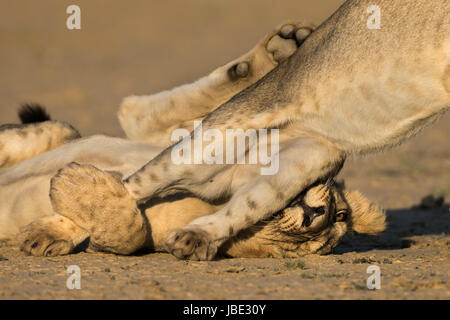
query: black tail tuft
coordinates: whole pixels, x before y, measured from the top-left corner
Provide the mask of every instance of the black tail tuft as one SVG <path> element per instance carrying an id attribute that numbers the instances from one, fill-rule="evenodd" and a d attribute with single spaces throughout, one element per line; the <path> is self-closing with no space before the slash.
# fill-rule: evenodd
<path id="1" fill-rule="evenodd" d="M 23 124 L 36 123 L 51 120 L 50 116 L 47 112 L 44 107 L 43 108 L 40 104 L 32 103 L 25 103 L 27 104 L 22 104 L 20 109 L 19 110 L 18 115 L 22 123 Z"/>

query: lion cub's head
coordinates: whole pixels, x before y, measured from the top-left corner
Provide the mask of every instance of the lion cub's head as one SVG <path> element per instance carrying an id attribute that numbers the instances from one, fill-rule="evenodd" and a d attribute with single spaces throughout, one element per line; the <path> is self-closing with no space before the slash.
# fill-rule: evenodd
<path id="1" fill-rule="evenodd" d="M 272 227 L 279 228 L 281 234 L 286 235 L 286 242 L 298 243 L 297 253 L 316 253 L 323 254 L 331 252 L 338 244 L 341 238 L 349 231 L 368 234 L 378 234 L 386 230 L 386 217 L 384 211 L 378 206 L 370 201 L 357 191 L 351 191 L 345 190 L 344 186 L 339 184 L 328 186 L 320 184 L 309 189 L 304 196 L 297 199 L 287 208 L 283 210 L 277 218 L 272 221 Z"/>
<path id="2" fill-rule="evenodd" d="M 226 246 L 226 253 L 232 256 L 249 257 L 278 256 L 293 257 L 314 253 L 323 254 L 329 253 L 336 247 L 343 236 L 349 231 L 354 231 L 359 233 L 376 234 L 383 232 L 386 227 L 386 217 L 383 210 L 356 191 L 346 191 L 343 185 L 335 183 L 329 186 L 320 184 L 310 188 L 304 193 L 298 196 L 288 207 L 274 215 L 271 219 L 261 222 L 247 230 L 243 231 Z"/>

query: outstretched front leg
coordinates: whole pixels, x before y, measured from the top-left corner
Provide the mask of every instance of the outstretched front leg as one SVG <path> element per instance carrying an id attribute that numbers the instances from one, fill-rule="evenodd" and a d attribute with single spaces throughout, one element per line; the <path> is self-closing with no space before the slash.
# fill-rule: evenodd
<path id="1" fill-rule="evenodd" d="M 213 259 L 220 245 L 243 230 L 270 216 L 274 213 L 282 209 L 298 194 L 316 181 L 337 173 L 343 162 L 343 154 L 328 143 L 314 138 L 302 137 L 291 143 L 289 147 L 281 151 L 280 158 L 280 168 L 278 173 L 274 175 L 261 176 L 257 175 L 249 179 L 247 174 L 245 181 L 233 195 L 227 205 L 212 215 L 202 217 L 195 220 L 185 227 L 171 233 L 167 240 L 167 250 L 180 259 L 207 260 Z M 245 173 L 240 170 L 249 170 L 244 167 L 236 170 L 236 175 Z"/>

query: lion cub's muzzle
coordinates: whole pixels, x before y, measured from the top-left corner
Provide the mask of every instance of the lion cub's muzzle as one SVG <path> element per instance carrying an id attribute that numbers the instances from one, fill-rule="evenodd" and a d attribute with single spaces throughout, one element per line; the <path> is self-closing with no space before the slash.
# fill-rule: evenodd
<path id="1" fill-rule="evenodd" d="M 324 215 L 326 210 L 324 206 L 316 207 L 311 207 L 307 205 L 304 201 L 302 201 L 298 204 L 303 210 L 303 218 L 302 227 L 309 227 L 317 217 Z"/>

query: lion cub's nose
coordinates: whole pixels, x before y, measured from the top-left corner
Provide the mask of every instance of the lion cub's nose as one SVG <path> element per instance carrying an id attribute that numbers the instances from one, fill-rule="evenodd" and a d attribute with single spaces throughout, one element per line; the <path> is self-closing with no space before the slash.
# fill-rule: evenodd
<path id="1" fill-rule="evenodd" d="M 318 207 L 311 207 L 302 201 L 300 205 L 302 207 L 304 214 L 303 212 L 304 218 L 302 224 L 303 227 L 309 227 L 317 217 L 318 217 L 325 214 L 325 207 L 322 206 Z"/>

